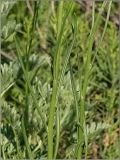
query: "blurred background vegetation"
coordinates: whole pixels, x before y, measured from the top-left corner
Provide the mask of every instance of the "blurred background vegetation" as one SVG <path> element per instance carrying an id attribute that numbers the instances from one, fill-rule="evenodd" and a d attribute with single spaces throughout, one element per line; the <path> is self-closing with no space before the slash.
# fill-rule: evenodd
<path id="1" fill-rule="evenodd" d="M 88 139 L 88 159 L 115 159 L 119 157 L 119 118 L 118 92 L 119 88 L 118 83 L 119 79 L 118 75 L 119 43 L 118 38 L 119 22 L 118 18 L 119 12 L 117 2 L 113 2 L 112 5 L 110 16 L 105 36 L 99 48 L 92 65 L 92 70 L 89 79 L 89 85 L 87 89 L 87 93 L 85 106 L 85 110 Z M 1 20 L 2 24 L 1 29 L 1 76 L 1 95 L 0 100 L 2 112 L 1 128 L 2 144 L 1 151 L 3 159 L 21 159 L 25 157 L 25 147 L 21 127 L 21 117 L 25 104 L 24 76 L 20 65 L 17 58 L 14 36 L 18 37 L 19 44 L 22 49 L 23 63 L 25 60 L 25 51 L 27 40 L 27 33 L 30 28 L 34 2 L 26 0 L 28 1 L 8 2 L 1 2 Z M 29 61 L 30 65 L 29 72 L 31 75 L 31 85 L 32 83 L 34 93 L 37 99 L 38 105 L 40 107 L 45 118 L 45 123 L 48 124 L 48 112 L 52 89 L 52 83 L 54 48 L 56 44 L 56 38 L 57 32 L 56 25 L 57 21 L 56 17 L 58 4 L 58 1 L 41 0 L 40 3 L 36 27 L 35 31 L 32 38 L 31 53 Z M 68 65 L 65 73 L 63 82 L 60 88 L 58 100 L 58 104 L 60 107 L 60 126 L 61 124 L 60 133 L 60 143 L 57 158 L 73 158 L 74 155 L 73 150 L 76 144 L 76 117 L 75 104 L 72 89 L 70 75 L 70 69 Z M 78 29 L 76 37 L 76 42 L 71 54 L 71 63 L 77 92 L 79 97 L 79 89 L 77 60 L 79 59 L 81 66 L 80 70 L 82 70 L 82 64 L 84 63 L 86 56 L 85 54 L 86 44 L 90 31 L 92 22 L 92 11 L 93 1 L 75 1 L 75 7 L 72 14 L 69 17 L 65 30 L 65 37 L 67 37 L 63 45 L 64 47 L 70 44 L 72 37 L 71 24 L 77 16 L 78 24 Z M 29 95 L 29 103 L 30 107 L 29 116 L 29 133 L 28 140 L 36 159 L 47 157 L 47 134 L 43 124 L 33 103 L 33 99 Z M 98 46 L 99 40 L 103 31 L 104 25 L 106 18 L 108 8 L 106 7 L 103 15 L 101 24 L 95 38 L 93 49 L 93 56 Z M 100 8 L 102 2 L 95 2 L 95 18 Z M 63 14 L 65 14 L 69 8 L 69 2 L 66 0 L 64 3 L 64 10 Z M 84 150 L 83 152 L 83 159 L 84 157 Z"/>

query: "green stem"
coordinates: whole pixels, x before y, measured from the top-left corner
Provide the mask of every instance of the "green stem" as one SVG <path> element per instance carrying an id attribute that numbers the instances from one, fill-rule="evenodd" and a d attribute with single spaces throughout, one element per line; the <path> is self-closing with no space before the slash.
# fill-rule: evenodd
<path id="1" fill-rule="evenodd" d="M 57 112 L 56 119 L 57 123 L 56 121 L 56 142 L 55 146 L 54 157 L 52 158 L 56 159 L 58 149 L 59 145 L 60 131 L 60 112 L 59 108 L 57 108 Z"/>
<path id="2" fill-rule="evenodd" d="M 48 159 L 52 159 L 53 157 L 53 129 L 54 117 L 55 109 L 57 102 L 57 97 L 58 81 L 59 74 L 60 64 L 60 55 L 61 51 L 60 49 L 62 34 L 61 35 L 62 30 L 61 32 L 62 24 L 62 14 L 63 2 L 62 0 L 59 4 L 58 9 L 58 15 L 57 30 L 57 39 L 58 43 L 57 48 L 54 59 L 54 73 L 53 86 L 52 97 L 50 105 L 49 119 L 48 126 Z M 58 141 L 58 136 L 57 139 Z"/>
<path id="3" fill-rule="evenodd" d="M 28 29 L 27 38 L 26 53 L 26 63 L 25 67 L 26 73 L 26 79 L 29 80 L 29 59 L 31 51 L 31 48 L 33 36 L 34 31 L 37 18 L 38 12 L 38 7 L 39 7 L 37 3 L 38 2 L 35 2 L 34 7 L 34 14 L 32 20 L 32 25 L 30 29 L 29 31 Z M 24 113 L 25 117 L 24 121 L 25 119 L 24 125 L 25 123 L 26 132 L 27 130 L 27 129 L 29 121 L 29 90 L 28 81 L 25 81 L 25 90 L 26 104 L 25 111 Z"/>
<path id="4" fill-rule="evenodd" d="M 53 155 L 53 127 L 54 117 L 56 102 L 57 88 L 57 83 L 55 79 L 54 80 L 53 85 L 52 98 L 50 106 L 50 111 L 49 116 L 50 114 L 49 118 L 48 129 L 48 159 L 52 159 Z"/>
<path id="5" fill-rule="evenodd" d="M 28 30 L 27 37 L 26 54 L 26 61 L 25 66 L 22 60 L 22 56 L 21 51 L 17 38 L 15 38 L 15 40 L 17 51 L 18 58 L 20 62 L 21 66 L 22 67 L 25 79 L 25 102 L 26 104 L 22 118 L 21 124 L 22 128 L 22 129 L 24 140 L 26 147 L 27 153 L 26 158 L 30 158 L 31 159 L 33 157 L 32 154 L 29 143 L 28 142 L 28 132 L 29 116 L 29 93 L 30 89 L 29 85 L 30 87 L 29 74 L 29 57 L 30 57 L 32 41 L 35 27 L 36 22 L 38 13 L 38 8 L 39 6 L 37 2 L 35 2 L 34 9 L 34 14 L 32 20 L 32 25 L 30 29 Z"/>
<path id="6" fill-rule="evenodd" d="M 33 159 L 33 156 L 28 142 L 27 135 L 24 123 L 24 118 L 25 118 L 23 114 L 22 119 L 22 123 L 21 121 L 23 134 L 25 145 L 26 145 L 27 153 L 26 158 Z"/>
<path id="7" fill-rule="evenodd" d="M 77 159 L 81 159 L 82 157 L 82 145 L 84 142 L 84 131 L 85 115 L 85 100 L 86 92 L 88 84 L 90 68 L 91 61 L 92 51 L 92 47 L 94 42 L 95 34 L 100 24 L 101 20 L 101 16 L 104 10 L 105 4 L 106 6 L 106 1 L 104 1 L 102 5 L 101 9 L 98 15 L 93 27 L 92 26 L 92 30 L 89 38 L 88 39 L 88 48 L 86 54 L 87 57 L 86 60 L 84 67 L 84 79 L 83 86 L 81 92 L 80 110 L 79 115 L 80 115 L 79 120 L 80 123 L 79 123 L 81 127 L 79 127 L 78 145 L 77 146 Z"/>
<path id="8" fill-rule="evenodd" d="M 57 96 L 59 84 L 60 67 L 60 62 L 61 54 L 62 50 L 61 50 L 63 34 L 64 32 L 65 26 L 67 19 L 73 8 L 73 3 L 71 3 L 71 6 L 66 15 L 63 19 L 63 22 L 62 19 L 62 15 L 61 13 L 63 9 L 62 10 L 63 6 L 63 1 L 60 1 L 60 3 L 58 9 L 58 21 L 57 26 L 58 24 L 57 29 L 57 37 L 56 52 L 54 56 L 54 62 L 53 66 L 54 68 L 53 81 L 53 85 L 52 96 L 50 106 L 49 116 L 48 127 L 48 159 L 52 159 L 53 157 L 53 131 L 54 119 L 55 109 L 57 102 Z M 56 141 L 57 141 L 60 139 L 57 137 Z M 55 150 L 54 154 L 56 152 Z M 58 141 L 57 144 L 58 146 Z"/>

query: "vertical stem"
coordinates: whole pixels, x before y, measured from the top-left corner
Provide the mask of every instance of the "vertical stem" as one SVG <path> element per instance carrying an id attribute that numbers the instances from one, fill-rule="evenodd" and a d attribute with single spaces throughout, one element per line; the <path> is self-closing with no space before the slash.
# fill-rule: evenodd
<path id="1" fill-rule="evenodd" d="M 38 9 L 38 5 L 36 1 L 34 4 L 34 14 L 32 20 L 32 25 L 30 29 L 28 30 L 27 37 L 26 53 L 26 54 L 25 75 L 24 74 L 25 78 L 25 102 L 26 104 L 24 112 L 22 118 L 22 125 L 23 135 L 27 151 L 27 153 L 26 158 L 32 158 L 31 155 L 32 157 L 32 153 L 28 142 L 27 136 L 28 138 L 28 134 L 29 130 L 28 132 L 29 118 L 29 82 L 30 84 L 29 79 L 29 59 L 31 51 L 31 48 L 33 36 L 34 31 L 37 18 Z"/>
<path id="2" fill-rule="evenodd" d="M 33 159 L 32 153 L 28 142 L 26 130 L 24 123 L 24 114 L 22 117 L 22 123 L 21 121 L 22 127 L 23 135 L 25 143 L 27 149 L 27 153 L 26 158 Z"/>
<path id="3" fill-rule="evenodd" d="M 53 127 L 54 117 L 56 102 L 57 88 L 57 84 L 56 80 L 54 80 L 53 85 L 52 98 L 50 106 L 50 111 L 49 116 L 50 114 L 49 118 L 48 129 L 48 159 L 52 159 L 53 155 Z"/>
<path id="4" fill-rule="evenodd" d="M 57 102 L 57 94 L 59 85 L 58 81 L 59 83 L 60 69 L 60 65 L 61 51 L 62 53 L 61 46 L 63 44 L 61 44 L 64 31 L 66 22 L 69 15 L 72 11 L 73 7 L 73 3 L 71 3 L 71 7 L 70 8 L 66 14 L 64 18 L 63 17 L 62 17 L 63 13 L 63 2 L 65 1 L 60 1 L 59 4 L 58 10 L 58 14 L 57 31 L 57 37 L 56 52 L 54 56 L 54 63 L 53 68 L 54 66 L 53 81 L 53 88 L 51 101 L 50 106 L 49 118 L 48 127 L 48 159 L 52 159 L 53 157 L 53 133 L 54 117 L 55 109 Z M 60 139 L 57 137 L 56 141 L 57 139 L 57 141 Z M 55 156 L 56 152 L 55 154 L 56 150 L 54 153 Z M 58 146 L 58 142 L 56 143 Z M 63 18 L 63 20 L 62 22 L 62 18 Z M 70 48 L 71 50 L 71 47 Z"/>
<path id="5" fill-rule="evenodd" d="M 57 28 L 57 37 L 58 47 L 54 57 L 54 72 L 53 77 L 54 75 L 53 80 L 53 88 L 51 101 L 50 106 L 49 118 L 48 127 L 48 159 L 52 159 L 53 157 L 53 133 L 54 117 L 55 109 L 57 102 L 57 98 L 58 82 L 59 73 L 60 65 L 60 53 L 61 53 L 60 49 L 61 39 L 59 35 L 61 34 L 62 20 L 62 15 L 63 1 L 60 1 L 59 4 L 58 9 L 58 13 L 57 17 L 58 15 Z"/>
<path id="6" fill-rule="evenodd" d="M 104 10 L 104 8 L 107 2 L 105 1 L 104 1 L 101 8 L 99 12 L 96 20 L 93 27 L 92 28 L 90 35 L 90 37 L 88 39 L 88 48 L 86 52 L 86 61 L 84 67 L 84 79 L 83 86 L 81 92 L 80 110 L 79 115 L 80 115 L 79 120 L 80 124 L 79 131 L 78 141 L 77 150 L 78 148 L 77 153 L 77 159 L 81 159 L 82 157 L 82 145 L 84 141 L 84 131 L 85 115 L 85 100 L 86 92 L 88 84 L 90 72 L 90 68 L 92 53 L 92 47 L 94 42 L 95 34 L 100 24 L 101 20 L 101 16 Z"/>
<path id="7" fill-rule="evenodd" d="M 35 26 L 35 24 L 37 16 L 37 10 L 38 12 L 37 6 L 37 2 L 35 2 L 34 7 L 34 14 L 32 20 L 32 25 L 30 29 L 28 29 L 27 34 L 27 38 L 26 53 L 26 66 L 25 64 L 26 76 L 27 80 L 25 82 L 25 95 L 26 99 L 25 102 L 26 100 L 26 105 L 24 115 L 25 127 L 27 131 L 27 127 L 29 122 L 29 88 L 27 79 L 28 81 L 29 79 L 29 72 L 28 74 L 29 70 L 29 59 L 31 51 L 31 47 L 32 41 L 33 38 L 32 38 Z"/>
<path id="8" fill-rule="evenodd" d="M 55 148 L 54 155 L 53 159 L 56 159 L 58 149 L 59 145 L 60 129 L 60 112 L 59 108 L 57 108 L 57 112 L 56 119 L 57 123 L 56 121 L 56 141 Z"/>

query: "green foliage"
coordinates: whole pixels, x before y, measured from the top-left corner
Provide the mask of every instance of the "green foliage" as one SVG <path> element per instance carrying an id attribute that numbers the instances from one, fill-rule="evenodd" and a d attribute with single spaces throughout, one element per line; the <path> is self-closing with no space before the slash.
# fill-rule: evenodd
<path id="1" fill-rule="evenodd" d="M 46 1 L 33 2 L 31 1 L 10 3 L 2 1 L 1 6 L 2 33 L 1 37 L 2 43 L 2 50 L 4 54 L 2 54 L 1 73 L 1 89 L 0 100 L 2 112 L 1 131 L 2 142 L 1 151 L 3 159 L 22 159 L 31 158 L 38 159 L 42 158 L 55 159 L 71 158 L 110 159 L 114 159 L 119 157 L 118 142 L 119 137 L 118 94 L 119 86 L 118 67 L 118 54 L 119 50 L 118 45 L 118 29 L 114 21 L 111 16 L 115 18 L 118 9 L 115 2 L 98 2 L 92 3 L 92 11 L 90 8 L 87 10 L 83 2 L 78 3 L 71 0 L 70 2 L 66 1 L 57 2 L 44 0 Z M 12 57 L 11 60 L 5 58 L 8 56 Z M 104 9 L 104 4 L 107 4 Z M 96 146 L 94 150 L 94 145 Z"/>

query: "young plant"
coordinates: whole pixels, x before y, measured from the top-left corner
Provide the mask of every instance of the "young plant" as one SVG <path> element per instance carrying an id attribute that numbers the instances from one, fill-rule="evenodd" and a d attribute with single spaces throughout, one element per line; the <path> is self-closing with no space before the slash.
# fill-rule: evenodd
<path id="1" fill-rule="evenodd" d="M 100 25 L 102 14 L 107 3 L 107 1 L 104 1 L 97 16 L 96 20 L 93 25 L 91 31 L 90 35 L 88 39 L 86 54 L 86 59 L 84 63 L 83 72 L 84 82 L 83 80 L 82 86 L 80 83 L 80 102 L 79 119 L 79 123 L 78 138 L 78 142 L 76 150 L 76 157 L 77 159 L 81 159 L 82 158 L 82 154 L 83 148 L 82 150 L 82 145 L 84 142 L 84 134 L 87 138 L 85 130 L 85 100 L 87 88 L 89 82 L 89 78 L 91 65 L 92 59 L 91 60 L 92 56 L 92 47 L 94 42 L 95 36 L 95 34 Z M 87 154 L 87 143 L 85 143 L 86 145 L 86 156 Z M 85 138 L 86 142 L 88 140 Z M 82 82 L 81 79 L 80 82 Z M 79 65 L 78 68 L 80 67 Z"/>
<path id="2" fill-rule="evenodd" d="M 53 131 L 54 119 L 55 109 L 57 104 L 57 100 L 58 90 L 64 74 L 71 51 L 72 48 L 70 46 L 70 49 L 66 50 L 66 57 L 68 58 L 65 58 L 65 64 L 62 69 L 60 65 L 61 63 L 62 47 L 62 43 L 64 31 L 67 20 L 67 19 L 71 13 L 73 8 L 73 3 L 71 3 L 71 7 L 70 8 L 66 14 L 64 18 L 63 17 L 63 6 L 64 2 L 62 1 L 61 0 L 58 7 L 57 20 L 57 35 L 56 52 L 54 56 L 53 69 L 53 87 L 51 100 L 50 105 L 49 117 L 48 126 L 48 159 L 56 158 L 58 148 L 59 140 L 60 125 L 59 122 L 59 109 L 57 109 L 57 134 L 56 141 L 55 150 L 53 153 Z M 60 71 L 64 70 L 63 71 L 63 72 Z M 73 48 L 73 43 L 72 46 Z M 54 153 L 54 157 L 53 156 Z"/>
<path id="3" fill-rule="evenodd" d="M 27 31 L 27 35 L 26 50 L 25 59 L 25 63 L 23 62 L 22 55 L 22 51 L 20 47 L 18 38 L 14 37 L 17 51 L 17 56 L 23 71 L 25 80 L 25 107 L 24 112 L 21 119 L 21 124 L 24 140 L 26 147 L 26 158 L 30 158 L 30 159 L 32 158 L 33 160 L 33 155 L 29 144 L 28 141 L 28 137 L 27 139 L 29 132 L 29 128 L 28 130 L 29 122 L 29 94 L 31 90 L 30 83 L 29 78 L 30 80 L 29 69 L 29 60 L 31 53 L 31 49 L 33 36 L 38 13 L 38 8 L 39 6 L 37 2 L 35 2 L 34 5 L 34 14 L 32 19 L 31 24 L 32 25 L 28 26 Z"/>

